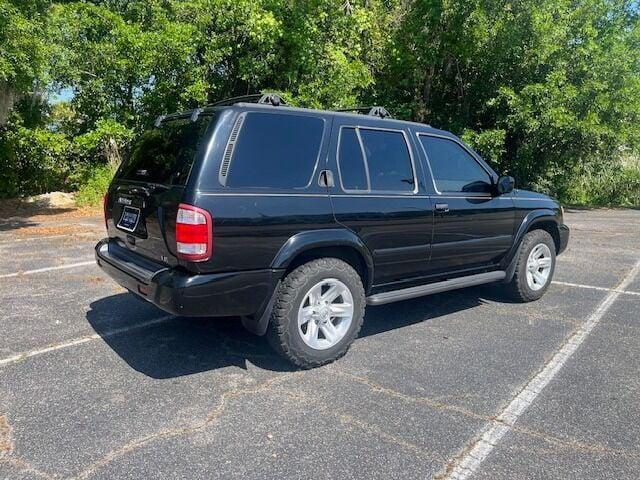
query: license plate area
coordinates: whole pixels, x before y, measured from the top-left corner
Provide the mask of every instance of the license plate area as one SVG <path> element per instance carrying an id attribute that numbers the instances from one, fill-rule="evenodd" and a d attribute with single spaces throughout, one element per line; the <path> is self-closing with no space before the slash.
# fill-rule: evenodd
<path id="1" fill-rule="evenodd" d="M 116 227 L 127 232 L 134 232 L 138 225 L 140 218 L 140 209 L 136 207 L 129 206 L 125 206 L 122 210 L 121 216 L 119 221 Z"/>

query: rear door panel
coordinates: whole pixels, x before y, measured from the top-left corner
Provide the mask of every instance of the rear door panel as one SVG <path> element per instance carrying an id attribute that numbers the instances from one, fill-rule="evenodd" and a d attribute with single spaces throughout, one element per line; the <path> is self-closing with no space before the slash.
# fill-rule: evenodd
<path id="1" fill-rule="evenodd" d="M 374 285 L 397 284 L 398 288 L 404 283 L 423 276 L 428 270 L 433 224 L 433 212 L 429 198 L 425 194 L 424 177 L 421 166 L 414 154 L 415 149 L 410 138 L 410 134 L 400 128 L 396 130 L 404 133 L 413 158 L 413 166 L 415 173 L 415 191 L 398 193 L 373 191 L 358 193 L 348 191 L 343 188 L 339 172 L 337 154 L 341 128 L 350 128 L 356 126 L 385 129 L 388 125 L 381 126 L 379 121 L 365 116 L 361 118 L 336 116 L 334 120 L 331 144 L 329 154 L 329 166 L 335 177 L 335 186 L 329 190 L 336 221 L 354 232 L 361 238 L 372 254 L 374 261 Z"/>

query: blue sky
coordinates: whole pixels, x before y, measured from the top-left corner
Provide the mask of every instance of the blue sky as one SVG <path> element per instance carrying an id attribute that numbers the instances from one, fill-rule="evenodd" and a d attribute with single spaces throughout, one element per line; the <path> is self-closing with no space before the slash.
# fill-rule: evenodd
<path id="1" fill-rule="evenodd" d="M 73 88 L 65 88 L 53 93 L 49 97 L 49 103 L 54 104 L 68 101 L 73 98 Z"/>

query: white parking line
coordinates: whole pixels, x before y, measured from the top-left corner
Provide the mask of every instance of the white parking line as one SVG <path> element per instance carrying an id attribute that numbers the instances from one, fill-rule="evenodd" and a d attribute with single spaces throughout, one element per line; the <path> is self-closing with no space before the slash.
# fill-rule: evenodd
<path id="1" fill-rule="evenodd" d="M 20 238 L 13 238 L 10 240 L 4 240 L 4 235 L 0 237 L 0 245 L 11 245 L 16 243 L 25 242 L 29 242 L 47 240 L 59 238 L 74 237 L 91 237 L 96 238 L 96 233 L 92 232 L 77 232 L 79 233 L 67 234 L 60 234 L 40 236 Z"/>
<path id="2" fill-rule="evenodd" d="M 618 288 L 611 288 L 580 284 L 573 283 L 560 281 L 552 281 L 552 284 L 586 289 L 590 289 L 602 291 L 606 291 L 610 292 L 613 291 L 624 294 L 631 295 L 636 295 L 640 296 L 640 292 L 638 292 L 627 290 L 622 290 Z"/>
<path id="3" fill-rule="evenodd" d="M 0 274 L 0 279 L 5 278 L 17 277 L 20 276 L 46 272 L 51 271 L 66 269 L 74 268 L 84 266 L 95 264 L 95 260 L 90 260 L 81 262 L 56 266 L 41 268 L 40 269 L 28 270 L 20 272 L 15 272 L 7 274 Z"/>
<path id="4" fill-rule="evenodd" d="M 97 333 L 78 338 L 41 348 L 20 353 L 0 360 L 0 366 L 4 366 L 10 364 L 19 362 L 25 359 L 54 351 L 63 349 L 79 345 L 103 338 L 106 338 L 134 330 L 151 326 L 164 322 L 174 317 L 172 314 L 161 317 L 137 324 L 119 328 L 99 334 Z"/>
<path id="5" fill-rule="evenodd" d="M 611 290 L 595 311 L 586 321 L 563 345 L 560 349 L 508 404 L 493 421 L 487 423 L 481 431 L 462 449 L 462 453 L 450 460 L 444 470 L 437 478 L 461 480 L 471 477 L 504 436 L 511 429 L 518 419 L 535 400 L 542 391 L 557 374 L 566 362 L 575 352 L 594 329 L 611 306 L 633 280 L 640 270 L 639 260 L 616 288 Z"/>
<path id="6" fill-rule="evenodd" d="M 0 366 L 4 365 L 37 355 L 82 344 L 102 337 L 106 337 L 139 328 L 143 328 L 164 321 L 172 316 L 167 316 L 148 322 L 139 324 L 108 332 L 102 335 L 96 334 L 71 340 L 65 342 L 18 354 L 4 359 L 0 359 Z M 40 273 L 64 269 L 68 269 L 95 264 L 95 260 L 88 260 L 88 261 L 24 271 L 7 274 L 0 274 L 0 279 Z M 628 282 L 623 282 L 616 288 L 612 289 L 608 288 L 557 281 L 553 281 L 552 283 L 565 286 L 598 290 L 611 292 L 607 298 L 613 294 L 616 298 L 620 294 L 640 295 L 640 292 L 634 292 L 623 289 L 631 282 L 631 278 Z M 640 268 L 640 261 L 632 271 Z"/>

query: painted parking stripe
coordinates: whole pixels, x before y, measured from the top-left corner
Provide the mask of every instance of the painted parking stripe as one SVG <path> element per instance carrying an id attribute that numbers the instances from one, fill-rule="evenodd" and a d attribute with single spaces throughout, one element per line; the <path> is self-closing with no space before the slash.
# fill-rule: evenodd
<path id="1" fill-rule="evenodd" d="M 22 352 L 0 360 L 0 366 L 5 366 L 10 364 L 19 362 L 26 359 L 47 353 L 72 347 L 84 344 L 92 341 L 117 335 L 131 331 L 156 325 L 175 317 L 172 315 L 167 315 L 162 317 L 157 318 L 144 322 L 119 328 L 105 332 L 101 334 L 96 333 L 45 347 L 28 351 Z"/>
<path id="2" fill-rule="evenodd" d="M 569 282 L 557 281 L 552 281 L 552 284 L 573 287 L 577 288 L 590 289 L 602 291 L 607 291 L 609 292 L 614 291 L 625 294 L 630 295 L 636 295 L 640 296 L 640 292 L 638 292 L 627 290 L 623 290 L 618 288 L 611 289 L 613 288 L 602 287 L 589 285 L 579 284 Z"/>
<path id="3" fill-rule="evenodd" d="M 46 240 L 61 238 L 72 237 L 92 237 L 94 240 L 96 237 L 96 233 L 92 232 L 77 232 L 79 233 L 67 234 L 60 234 L 39 236 L 19 238 L 11 237 L 7 234 L 6 237 L 11 239 L 5 241 L 5 235 L 0 236 L 0 245 L 12 245 L 16 243 L 25 242 L 30 242 Z"/>
<path id="4" fill-rule="evenodd" d="M 575 352 L 598 324 L 604 315 L 615 301 L 633 280 L 640 270 L 640 260 L 616 287 L 609 292 L 593 313 L 586 321 L 563 345 L 560 349 L 508 404 L 493 421 L 487 423 L 481 431 L 462 449 L 460 454 L 450 460 L 437 478 L 456 480 L 463 480 L 471 477 L 478 469 L 482 463 L 510 430 L 520 417 L 562 368 L 565 363 Z"/>
<path id="5" fill-rule="evenodd" d="M 0 366 L 16 362 L 29 357 L 82 344 L 101 338 L 97 333 L 86 337 L 82 337 L 58 344 L 41 348 L 36 350 L 21 353 L 4 359 L 0 359 Z M 95 264 L 95 260 L 88 261 L 33 270 L 0 275 L 0 278 L 8 278 L 63 269 L 73 268 Z M 623 284 L 621 284 L 615 289 L 570 283 L 566 282 L 554 281 L 552 283 L 566 286 L 607 291 L 618 294 L 623 293 L 627 294 L 640 295 L 640 293 L 622 290 Z M 168 316 L 156 320 L 127 327 L 103 334 L 102 337 L 106 337 L 131 330 L 150 326 L 172 317 Z"/>
<path id="6" fill-rule="evenodd" d="M 49 267 L 19 272 L 15 272 L 7 274 L 0 274 L 0 279 L 5 278 L 9 278 L 46 272 L 58 270 L 74 268 L 95 264 L 95 260 L 88 260 L 86 261 L 80 262 Z"/>

